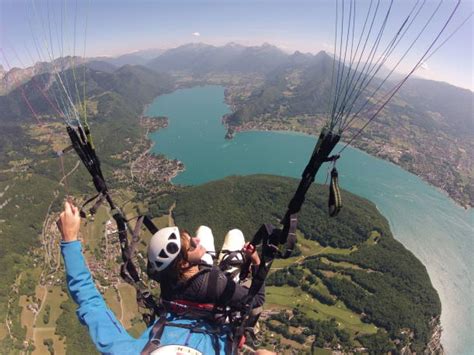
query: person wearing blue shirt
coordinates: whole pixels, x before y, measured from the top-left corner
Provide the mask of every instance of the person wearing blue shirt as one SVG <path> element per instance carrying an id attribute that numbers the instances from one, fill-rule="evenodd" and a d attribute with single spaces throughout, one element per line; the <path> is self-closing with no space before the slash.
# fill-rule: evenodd
<path id="1" fill-rule="evenodd" d="M 79 209 L 70 202 L 66 200 L 64 210 L 61 214 L 57 224 L 62 236 L 61 250 L 64 260 L 68 290 L 74 301 L 78 306 L 77 315 L 80 322 L 88 327 L 89 333 L 93 342 L 99 351 L 104 354 L 211 354 L 216 353 L 216 342 L 215 335 L 209 335 L 204 332 L 191 332 L 188 326 L 200 320 L 176 318 L 171 314 L 167 315 L 168 320 L 174 324 L 182 324 L 186 327 L 173 326 L 169 327 L 165 326 L 159 341 L 159 346 L 152 347 L 153 351 L 148 351 L 150 341 L 154 337 L 152 325 L 138 338 L 131 337 L 106 304 L 104 299 L 95 286 L 93 279 L 83 256 L 81 243 L 78 239 L 80 224 Z M 179 230 L 175 227 L 170 227 L 160 231 L 161 235 L 156 236 L 150 243 L 149 254 L 149 263 L 155 264 L 150 268 L 159 273 L 172 265 L 182 265 L 183 274 L 196 280 L 199 276 L 199 270 L 193 272 L 192 260 L 199 260 L 205 251 L 195 245 L 199 241 L 190 242 L 186 235 L 179 235 Z M 218 353 L 225 354 L 228 334 L 224 331 L 218 338 Z M 194 248 L 190 247 L 184 251 L 185 261 L 177 255 L 183 255 L 182 242 L 186 243 L 187 239 L 189 245 L 193 244 Z M 256 354 L 274 354 L 265 350 L 258 350 Z M 169 246 L 171 241 L 176 244 L 177 248 Z M 199 326 L 205 329 L 207 325 L 200 322 Z M 163 250 L 168 251 L 168 259 L 164 253 Z M 163 233 L 167 233 L 168 238 L 163 238 Z M 259 258 L 254 256 L 253 261 Z"/>

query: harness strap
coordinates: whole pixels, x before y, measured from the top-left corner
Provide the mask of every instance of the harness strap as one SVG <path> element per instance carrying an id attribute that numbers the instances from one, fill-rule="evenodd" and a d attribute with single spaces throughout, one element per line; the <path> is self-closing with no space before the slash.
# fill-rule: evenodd
<path id="1" fill-rule="evenodd" d="M 161 337 L 164 331 L 164 329 L 166 322 L 166 313 L 162 313 L 164 314 L 161 314 L 159 320 L 154 324 L 150 334 L 151 334 L 150 340 L 148 342 L 143 349 L 140 354 L 142 355 L 146 355 L 150 354 L 160 346 L 161 342 Z"/>
<path id="2" fill-rule="evenodd" d="M 331 172 L 331 180 L 329 190 L 329 198 L 328 202 L 329 216 L 334 218 L 339 213 L 342 207 L 342 201 L 341 194 L 338 182 L 338 173 L 336 167 L 334 167 Z"/>
<path id="3" fill-rule="evenodd" d="M 226 274 L 227 281 L 224 289 L 221 295 L 217 301 L 217 304 L 222 306 L 226 306 L 230 301 L 235 292 L 236 287 L 236 283 L 228 276 Z"/>
<path id="4" fill-rule="evenodd" d="M 219 272 L 219 270 L 213 267 L 210 271 L 209 273 L 209 277 L 207 285 L 206 294 L 206 299 L 211 300 L 214 292 L 214 291 L 219 275 L 218 270 Z"/>
<path id="5" fill-rule="evenodd" d="M 229 268 L 233 266 L 240 266 L 245 258 L 245 256 L 241 250 L 235 251 L 223 250 L 220 252 L 226 255 L 222 258 L 222 259 L 219 265 L 219 267 L 222 271 L 226 271 Z"/>

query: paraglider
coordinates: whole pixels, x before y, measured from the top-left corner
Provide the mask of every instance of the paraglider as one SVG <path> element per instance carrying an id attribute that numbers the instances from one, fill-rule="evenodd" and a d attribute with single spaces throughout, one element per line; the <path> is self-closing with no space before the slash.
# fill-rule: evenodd
<path id="1" fill-rule="evenodd" d="M 384 85 L 388 79 L 428 27 L 438 10 L 439 5 L 405 49 L 389 74 L 385 78 L 379 79 L 379 72 L 398 48 L 426 2 L 417 1 L 400 22 L 394 34 L 383 48 L 382 39 L 392 8 L 393 0 L 384 12 L 380 1 L 371 1 L 361 28 L 356 29 L 356 1 L 349 1 L 349 10 L 345 1 L 337 1 L 333 67 L 328 119 L 319 136 L 313 152 L 303 173 L 298 187 L 282 219 L 280 228 L 265 224 L 257 231 L 247 248 L 244 244 L 244 237 L 236 231 L 230 231 L 219 254 L 215 248 L 211 231 L 204 226 L 197 231 L 197 237 L 206 235 L 210 238 L 201 237 L 202 254 L 197 247 L 183 245 L 193 240 L 174 226 L 158 230 L 147 216 L 140 216 L 133 228 L 112 199 L 94 145 L 87 119 L 86 95 L 84 90 L 83 105 L 77 106 L 65 78 L 59 70 L 55 75 L 54 103 L 48 100 L 65 120 L 67 133 L 72 144 L 60 152 L 59 156 L 73 149 L 91 176 L 97 195 L 90 199 L 79 209 L 70 204 L 66 204 L 65 214 L 73 217 L 76 224 L 78 213 L 83 217 L 94 215 L 101 203 L 107 203 L 117 225 L 122 259 L 121 277 L 137 289 L 137 301 L 143 306 L 152 310 L 153 314 L 146 320 L 150 327 L 144 337 L 147 341 L 130 350 L 133 354 L 137 352 L 151 353 L 163 346 L 163 352 L 169 344 L 160 340 L 170 326 L 189 330 L 194 319 L 185 312 L 189 319 L 174 325 L 166 317 L 174 312 L 179 313 L 182 308 L 194 310 L 202 306 L 193 304 L 176 304 L 174 295 L 177 291 L 175 275 L 157 276 L 158 281 L 165 287 L 162 291 L 163 302 L 156 302 L 148 290 L 134 261 L 134 246 L 143 223 L 153 236 L 150 243 L 148 258 L 149 263 L 148 274 L 153 275 L 163 272 L 178 260 L 189 262 L 182 268 L 195 267 L 201 263 L 213 266 L 216 255 L 222 270 L 206 269 L 206 277 L 213 278 L 212 285 L 217 284 L 219 278 L 226 281 L 221 296 L 224 302 L 215 299 L 211 308 L 215 312 L 215 304 L 220 306 L 233 299 L 231 291 L 240 290 L 240 282 L 247 278 L 252 262 L 254 266 L 252 283 L 249 289 L 239 294 L 239 304 L 230 304 L 231 309 L 219 309 L 226 321 L 209 331 L 215 335 L 200 351 L 205 352 L 211 349 L 217 353 L 237 352 L 242 338 L 255 322 L 255 315 L 251 312 L 263 304 L 261 292 L 273 261 L 276 257 L 288 258 L 296 245 L 297 215 L 305 200 L 305 196 L 321 166 L 327 162 L 333 163 L 328 206 L 330 217 L 336 216 L 342 207 L 336 163 L 341 153 L 378 115 L 406 81 L 437 49 L 443 33 L 459 6 L 458 1 L 438 32 L 434 36 L 422 56 L 402 79 L 388 90 Z M 109 319 L 111 323 L 104 326 L 99 318 L 95 327 L 87 314 L 99 317 L 95 308 L 84 311 L 83 306 L 96 300 L 108 315 L 103 301 L 93 288 L 90 275 L 81 280 L 79 274 L 84 273 L 84 262 L 79 256 L 79 248 L 75 242 L 62 248 L 69 280 L 80 282 L 68 284 L 72 295 L 79 305 L 81 321 L 88 325 L 92 334 L 100 334 L 102 327 L 114 330 L 107 337 L 125 347 L 125 342 L 117 341 L 118 333 L 125 332 L 114 318 Z M 345 132 L 352 132 L 337 154 L 331 155 Z M 178 340 L 186 339 L 195 329 L 191 332 L 183 331 L 174 333 Z M 92 293 L 84 298 L 77 285 L 82 285 Z M 201 338 L 196 338 L 183 345 L 196 347 Z M 105 352 L 122 352 L 105 346 L 99 350 Z M 66 240 L 65 227 L 66 220 L 62 220 L 60 226 Z M 186 258 L 178 259 L 182 250 L 187 253 Z M 211 322 L 205 322 L 204 328 L 212 327 Z M 81 97 L 75 82 L 76 97 Z M 96 338 L 96 344 L 103 344 L 102 339 Z M 86 211 L 86 205 L 93 203 L 93 207 Z M 254 253 L 261 246 L 260 257 Z M 377 29 L 378 19 L 383 20 Z M 223 278 L 224 271 L 230 276 Z M 198 253 L 190 258 L 189 253 Z M 209 300 L 198 299 L 197 303 Z M 168 302 L 169 308 L 162 308 Z"/>

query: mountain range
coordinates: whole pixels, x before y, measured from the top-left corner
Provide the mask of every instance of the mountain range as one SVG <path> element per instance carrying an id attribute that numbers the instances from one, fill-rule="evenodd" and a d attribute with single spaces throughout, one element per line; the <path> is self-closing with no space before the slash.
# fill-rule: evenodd
<path id="1" fill-rule="evenodd" d="M 44 81 L 43 74 L 56 72 L 59 68 L 70 69 L 74 65 L 84 65 L 92 71 L 117 75 L 123 75 L 128 69 L 121 69 L 122 65 L 139 65 L 137 70 L 164 73 L 181 85 L 220 83 L 228 88 L 226 99 L 234 112 L 226 118 L 226 124 L 234 130 L 250 128 L 259 129 L 294 129 L 314 134 L 326 114 L 331 98 L 331 78 L 333 59 L 329 54 L 322 52 L 315 54 L 296 52 L 289 54 L 270 44 L 248 47 L 233 43 L 221 47 L 200 43 L 193 43 L 164 51 L 152 50 L 131 53 L 114 58 L 103 57 L 83 59 L 70 57 L 59 59 L 52 63 L 38 63 L 31 68 L 0 71 L 0 91 L 9 92 L 23 84 L 25 89 L 33 92 L 31 85 L 39 80 Z M 472 107 L 474 100 L 474 92 L 445 83 L 411 77 L 394 98 L 354 144 L 358 148 L 396 163 L 446 191 L 458 202 L 465 206 L 474 204 L 473 176 L 474 134 Z M 9 111 L 28 116 L 28 109 L 20 99 L 21 93 L 16 90 L 16 94 L 0 96 L 0 111 L 7 106 Z M 380 93 L 387 92 L 400 78 L 395 74 L 393 82 L 389 80 L 382 87 Z M 375 89 L 382 80 L 376 76 L 367 89 Z M 30 100 L 41 106 L 41 99 L 36 92 Z M 143 75 L 144 84 L 154 75 Z M 240 81 L 240 88 L 236 92 L 235 77 Z M 380 73 L 384 73 L 388 70 L 382 67 Z M 369 97 L 362 95 L 360 101 Z"/>

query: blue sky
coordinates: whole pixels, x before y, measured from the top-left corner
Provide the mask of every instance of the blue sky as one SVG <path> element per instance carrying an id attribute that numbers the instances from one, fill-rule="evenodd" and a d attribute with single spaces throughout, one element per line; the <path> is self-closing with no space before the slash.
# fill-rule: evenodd
<path id="1" fill-rule="evenodd" d="M 334 38 L 335 0 L 315 0 L 311 1 L 291 0 L 216 0 L 212 1 L 190 0 L 159 1 L 121 0 L 0 0 L 0 45 L 4 54 L 0 53 L 0 63 L 7 69 L 13 66 L 29 65 L 34 61 L 64 54 L 82 55 L 84 48 L 84 35 L 87 24 L 86 56 L 115 55 L 147 48 L 170 48 L 190 42 L 201 42 L 220 45 L 230 42 L 252 45 L 268 42 L 288 51 L 300 50 L 305 52 L 332 51 Z M 446 81 L 473 90 L 473 22 L 472 17 L 441 50 L 437 52 L 416 74 L 430 79 Z M 387 30 L 395 31 L 395 26 L 414 4 L 414 0 L 396 0 Z M 432 37 L 455 4 L 455 0 L 445 0 L 427 32 Z M 422 37 L 400 67 L 402 71 L 415 62 L 428 42 L 428 37 Z M 453 22 L 448 29 L 452 30 L 472 12 L 473 2 L 469 0 L 463 2 Z M 437 6 L 439 1 L 428 0 L 415 24 L 420 27 Z M 357 22 L 361 25 L 370 0 L 357 0 Z M 382 0 L 382 6 L 388 6 L 389 0 Z"/>

